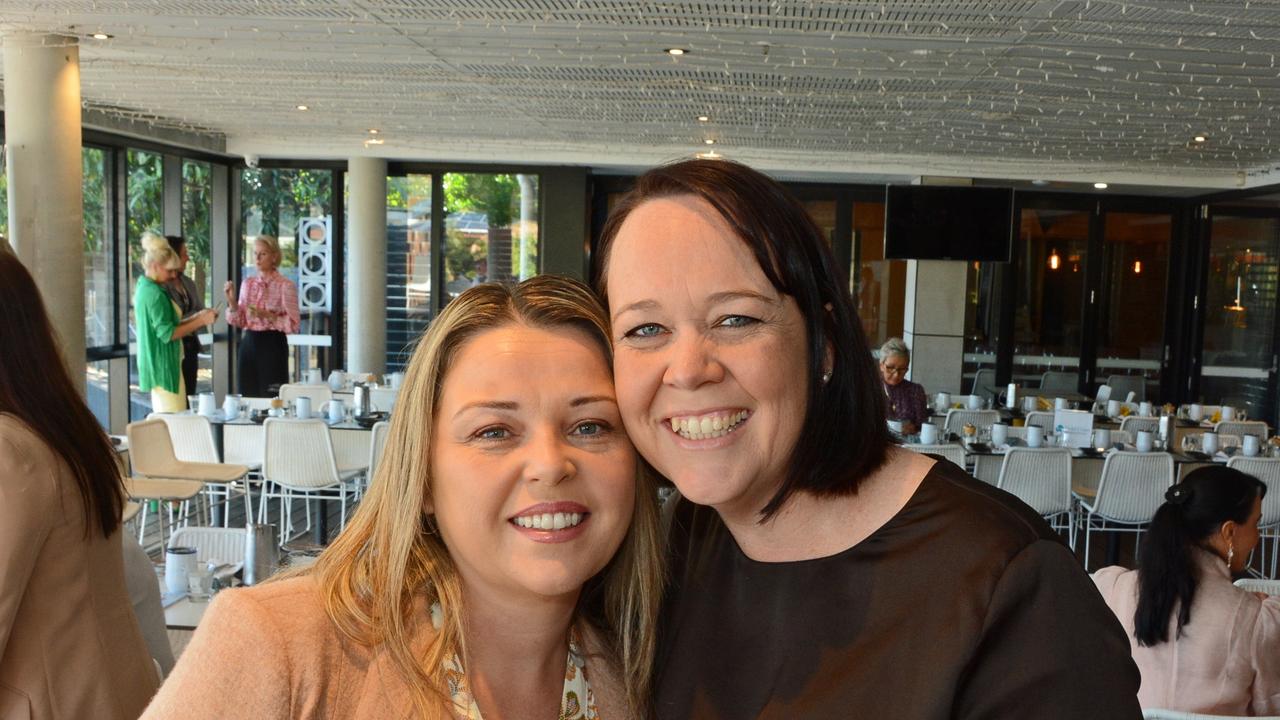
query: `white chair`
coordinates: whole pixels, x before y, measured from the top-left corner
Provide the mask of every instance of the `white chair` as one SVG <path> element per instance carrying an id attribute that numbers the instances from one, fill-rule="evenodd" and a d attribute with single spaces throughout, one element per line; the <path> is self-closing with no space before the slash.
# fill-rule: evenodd
<path id="1" fill-rule="evenodd" d="M 1261 531 L 1261 554 L 1260 561 L 1265 577 L 1275 579 L 1280 562 L 1280 458 L 1250 457 L 1236 455 L 1228 460 L 1227 466 L 1252 476 L 1263 482 L 1268 489 L 1263 499 L 1262 514 L 1259 521 L 1259 527 Z"/>
<path id="2" fill-rule="evenodd" d="M 1159 429 L 1159 419 L 1152 417 L 1131 416 L 1122 417 L 1119 429 L 1127 433 L 1132 437 L 1136 438 L 1138 431 L 1145 431 L 1153 433 L 1157 433 Z"/>
<path id="3" fill-rule="evenodd" d="M 157 418 L 166 423 L 176 458 L 183 462 L 214 464 L 221 463 L 214 439 L 212 425 L 206 417 L 195 414 L 152 414 L 149 418 Z M 204 492 L 211 503 L 215 500 L 223 503 L 225 509 L 223 520 L 224 528 L 229 522 L 229 504 L 237 482 L 221 483 L 206 481 Z M 252 517 L 252 501 L 248 482 L 246 477 L 243 487 L 239 488 L 240 494 L 244 495 L 247 519 Z M 231 462 L 235 465 L 242 465 L 252 468 L 252 464 Z"/>
<path id="4" fill-rule="evenodd" d="M 241 401 L 244 406 L 251 412 L 255 410 L 266 410 L 270 409 L 273 398 L 265 397 L 242 397 Z"/>
<path id="5" fill-rule="evenodd" d="M 1095 530 L 1113 532 L 1132 532 L 1138 536 L 1163 502 L 1166 490 L 1172 485 L 1174 477 L 1174 459 L 1169 453 L 1148 453 L 1116 451 L 1106 456 L 1094 499 L 1079 497 L 1078 519 L 1080 528 L 1085 531 L 1085 569 L 1088 570 L 1091 534 Z M 1135 539 L 1135 555 L 1138 546 Z"/>
<path id="6" fill-rule="evenodd" d="M 337 499 L 341 501 L 340 524 L 344 529 L 348 496 L 354 494 L 355 488 L 351 481 L 364 469 L 340 472 L 336 463 L 328 425 L 321 419 L 304 420 L 268 418 L 264 424 L 265 444 L 263 474 L 266 484 L 260 498 L 259 517 L 264 517 L 267 497 L 279 498 L 281 505 L 281 544 L 287 541 L 292 528 L 292 500 L 296 497 L 321 500 Z M 308 508 L 308 530 L 311 521 Z"/>
<path id="7" fill-rule="evenodd" d="M 156 419 L 128 424 L 127 431 L 130 447 L 130 458 L 134 473 L 152 481 L 191 481 L 199 483 L 201 488 L 206 483 L 217 483 L 224 486 L 245 477 L 249 471 L 247 466 L 217 463 L 184 461 L 177 458 L 166 422 Z M 161 486 L 151 486 L 150 491 L 139 485 L 138 491 L 174 492 L 185 493 L 190 486 L 165 488 Z M 140 533 L 145 533 L 145 514 Z M 186 523 L 186 513 L 184 508 L 182 523 Z M 149 496 L 131 495 L 135 499 Z M 163 541 L 163 525 L 161 531 Z"/>
<path id="8" fill-rule="evenodd" d="M 1226 720 L 1237 716 L 1230 716 L 1203 714 L 1162 709 L 1148 708 L 1143 710 L 1143 720 Z M 1260 720 L 1280 720 L 1280 717 L 1275 716 L 1271 716 Z"/>
<path id="9" fill-rule="evenodd" d="M 1055 530 L 1067 530 L 1069 547 L 1075 549 L 1075 532 L 1072 514 L 1071 489 L 1071 451 L 1065 448 L 1027 448 L 1015 447 L 1008 450 L 1004 458 L 996 486 L 1016 496 L 1047 520 Z"/>
<path id="10" fill-rule="evenodd" d="M 1078 385 L 1078 375 L 1076 372 L 1054 371 L 1046 371 L 1041 375 L 1040 388 L 1043 394 L 1048 394 L 1049 391 L 1064 391 L 1073 392 L 1077 391 Z"/>
<path id="11" fill-rule="evenodd" d="M 371 479 L 379 463 L 384 452 L 389 432 L 389 422 L 385 421 L 379 421 L 372 426 L 371 431 L 370 451 L 368 465 L 368 472 Z"/>
<path id="12" fill-rule="evenodd" d="M 1025 419 L 1025 425 L 1040 427 L 1046 434 L 1051 435 L 1054 431 L 1054 413 L 1043 411 L 1033 411 L 1026 414 Z"/>
<path id="13" fill-rule="evenodd" d="M 994 398 L 997 392 L 995 386 L 995 370 L 991 368 L 981 368 L 976 370 L 971 390 L 971 394 L 979 395 L 985 398 Z"/>
<path id="14" fill-rule="evenodd" d="M 317 410 L 332 398 L 332 391 L 327 385 L 319 384 L 287 383 L 280 386 L 279 397 L 286 402 L 292 401 L 299 397 L 309 397 L 312 403 L 313 410 Z"/>
<path id="15" fill-rule="evenodd" d="M 167 547 L 195 547 L 197 562 L 220 561 L 224 563 L 240 563 L 244 561 L 246 545 L 246 530 L 237 528 L 199 527 L 190 526 L 174 530 Z"/>
<path id="16" fill-rule="evenodd" d="M 1280 595 L 1280 579 L 1243 578 L 1235 581 L 1234 585 L 1250 592 L 1262 592 L 1268 595 Z"/>
<path id="17" fill-rule="evenodd" d="M 902 446 L 918 453 L 937 455 L 954 464 L 962 470 L 966 470 L 966 453 L 961 445 L 948 443 L 946 444 L 907 444 Z"/>
<path id="18" fill-rule="evenodd" d="M 1000 416 L 997 410 L 982 410 L 948 409 L 944 425 L 944 430 L 949 433 L 961 434 L 964 424 L 972 424 L 979 429 L 989 430 L 992 425 L 999 421 Z"/>
<path id="19" fill-rule="evenodd" d="M 379 411 L 392 412 L 399 390 L 386 387 L 378 387 L 370 389 L 370 400 L 374 410 Z"/>
<path id="20" fill-rule="evenodd" d="M 1124 401 L 1130 392 L 1134 392 L 1134 401 L 1144 401 L 1146 397 L 1146 382 L 1144 377 L 1139 375 L 1110 375 L 1105 384 L 1112 388 L 1112 398 Z"/>
<path id="21" fill-rule="evenodd" d="M 1261 441 L 1266 441 L 1269 436 L 1269 430 L 1267 424 L 1262 421 L 1222 421 L 1215 424 L 1214 431 L 1220 435 L 1232 435 L 1240 437 L 1251 435 L 1256 437 Z"/>

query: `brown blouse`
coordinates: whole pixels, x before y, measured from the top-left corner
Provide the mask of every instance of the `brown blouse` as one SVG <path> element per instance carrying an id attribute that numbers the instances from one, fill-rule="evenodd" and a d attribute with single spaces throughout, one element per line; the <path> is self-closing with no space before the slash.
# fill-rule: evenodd
<path id="1" fill-rule="evenodd" d="M 656 695 L 657 716 L 662 719 L 713 718 L 893 718 L 897 720 L 967 718 L 1048 718 L 1105 720 L 1142 717 L 1135 695 L 1140 682 L 1122 629 L 1075 558 L 1035 513 L 1006 493 L 972 479 L 949 463 L 937 463 L 902 510 L 866 540 L 834 556 L 808 561 L 765 564 L 746 558 L 713 509 L 682 501 L 673 518 L 669 547 L 672 583 L 664 610 Z"/>

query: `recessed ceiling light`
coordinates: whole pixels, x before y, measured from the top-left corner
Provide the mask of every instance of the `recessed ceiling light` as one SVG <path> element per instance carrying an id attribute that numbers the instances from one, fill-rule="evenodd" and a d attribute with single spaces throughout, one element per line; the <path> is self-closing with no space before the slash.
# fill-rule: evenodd
<path id="1" fill-rule="evenodd" d="M 706 138 L 708 139 L 704 139 L 704 144 L 708 145 L 712 145 L 715 144 L 715 140 L 710 138 Z"/>
<path id="2" fill-rule="evenodd" d="M 1204 135 L 1196 135 L 1193 139 L 1194 142 L 1199 143 L 1203 143 L 1207 141 L 1207 137 Z"/>
<path id="3" fill-rule="evenodd" d="M 723 156 L 713 150 L 705 152 L 696 154 L 696 158 L 707 160 L 714 160 L 722 158 Z"/>
<path id="4" fill-rule="evenodd" d="M 674 47 L 664 49 L 664 52 L 672 56 L 680 56 L 688 53 L 689 49 Z"/>
<path id="5" fill-rule="evenodd" d="M 701 115 L 696 118 L 700 122 L 709 122 L 710 118 L 709 116 L 705 115 Z"/>
<path id="6" fill-rule="evenodd" d="M 305 111 L 309 110 L 309 106 L 304 104 L 298 104 L 297 106 L 296 104 L 296 109 L 300 111 Z"/>
<path id="7" fill-rule="evenodd" d="M 1036 179 L 1031 181 L 1031 184 L 1037 186 L 1046 186 L 1050 184 L 1050 181 L 1042 179 Z"/>
<path id="8" fill-rule="evenodd" d="M 370 138 L 364 141 L 364 145 L 367 147 L 373 145 L 381 145 L 385 143 L 385 140 L 378 138 Z"/>
<path id="9" fill-rule="evenodd" d="M 1108 188 L 1108 184 L 1104 182 L 1097 182 L 1093 185 L 1095 189 L 1103 190 Z"/>
<path id="10" fill-rule="evenodd" d="M 367 132 L 371 135 L 376 135 L 380 133 L 380 130 L 377 128 L 370 128 Z"/>
<path id="11" fill-rule="evenodd" d="M 97 40 L 108 40 L 113 38 L 113 36 L 109 34 L 101 32 L 93 33 L 91 37 Z"/>

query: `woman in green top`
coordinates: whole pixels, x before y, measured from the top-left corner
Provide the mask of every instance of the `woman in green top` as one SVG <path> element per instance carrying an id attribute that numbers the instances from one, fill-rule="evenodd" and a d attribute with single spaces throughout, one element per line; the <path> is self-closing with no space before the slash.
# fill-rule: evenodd
<path id="1" fill-rule="evenodd" d="M 182 261 L 163 237 L 146 233 L 143 238 L 145 275 L 138 279 L 134 297 L 134 307 L 138 352 L 138 377 L 140 390 L 151 390 L 153 412 L 179 412 L 185 409 L 186 390 L 181 373 L 182 346 L 180 339 L 217 320 L 217 311 L 210 309 L 201 310 L 183 322 L 179 312 L 164 287 L 175 278 Z"/>

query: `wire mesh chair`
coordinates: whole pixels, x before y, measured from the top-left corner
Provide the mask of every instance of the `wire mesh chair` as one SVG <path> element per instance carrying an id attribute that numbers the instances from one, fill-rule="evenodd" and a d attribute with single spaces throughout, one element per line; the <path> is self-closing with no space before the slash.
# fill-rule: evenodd
<path id="1" fill-rule="evenodd" d="M 997 410 L 982 410 L 948 409 L 944 424 L 944 430 L 949 433 L 960 433 L 965 424 L 971 424 L 980 429 L 985 429 L 989 430 L 992 425 L 999 421 L 1000 416 Z"/>
<path id="2" fill-rule="evenodd" d="M 1048 434 L 1054 433 L 1054 413 L 1043 411 L 1033 411 L 1026 414 L 1025 419 L 1025 425 L 1039 427 Z"/>
<path id="3" fill-rule="evenodd" d="M 260 497 L 260 517 L 266 517 L 265 507 L 268 497 L 279 498 L 281 507 L 280 539 L 281 545 L 288 540 L 293 529 L 292 514 L 292 500 L 296 497 L 323 500 L 338 499 L 341 503 L 340 525 L 344 530 L 348 497 L 355 494 L 355 486 L 350 481 L 364 469 L 339 472 L 336 462 L 328 426 L 323 420 L 315 419 L 305 420 L 269 418 L 264 423 L 265 446 L 263 470 L 265 485 Z M 310 528 L 311 518 L 308 506 L 306 530 Z"/>
<path id="4" fill-rule="evenodd" d="M 1146 397 L 1146 382 L 1144 377 L 1139 375 L 1110 375 L 1105 384 L 1112 388 L 1112 398 L 1122 400 L 1127 398 L 1128 393 L 1133 392 L 1135 396 L 1135 401 L 1144 401 Z"/>
<path id="5" fill-rule="evenodd" d="M 1075 550 L 1075 532 L 1073 510 L 1071 499 L 1071 478 L 1072 458 L 1070 450 L 1063 448 L 1027 448 L 1015 447 L 1009 449 L 1005 455 L 996 485 L 1017 497 L 1045 518 L 1055 530 L 1067 531 L 1069 546 Z"/>
<path id="6" fill-rule="evenodd" d="M 1269 430 L 1267 424 L 1262 421 L 1222 421 L 1215 424 L 1214 431 L 1220 435 L 1232 435 L 1240 437 L 1251 435 L 1256 437 L 1261 441 L 1265 441 L 1269 436 Z"/>
<path id="7" fill-rule="evenodd" d="M 1261 552 L 1260 563 L 1263 570 L 1262 575 L 1267 578 L 1276 579 L 1280 556 L 1280 458 L 1234 456 L 1228 460 L 1227 466 L 1252 476 L 1263 482 L 1268 489 L 1263 499 L 1262 512 L 1259 522 L 1261 533 Z"/>
<path id="8" fill-rule="evenodd" d="M 196 549 L 196 561 L 203 563 L 213 560 L 225 563 L 233 563 L 244 562 L 246 546 L 246 530 L 237 528 L 199 527 L 188 526 L 174 530 L 167 547 L 190 547 Z"/>
<path id="9" fill-rule="evenodd" d="M 153 414 L 149 417 L 161 419 L 167 427 L 177 460 L 193 463 L 218 464 L 222 462 L 215 444 L 212 425 L 208 418 L 195 414 Z M 224 483 L 205 479 L 204 494 L 209 503 L 216 501 L 224 504 L 223 527 L 229 523 L 229 504 L 234 491 L 244 496 L 246 517 L 251 518 L 253 504 L 247 477 Z M 229 464 L 250 467 L 249 463 L 233 463 Z M 244 481 L 242 486 L 236 488 L 240 479 Z"/>
<path id="10" fill-rule="evenodd" d="M 1047 371 L 1042 374 L 1040 384 L 1040 390 L 1046 393 L 1050 391 L 1063 391 L 1076 392 L 1078 385 L 1078 374 L 1074 372 L 1056 371 Z"/>
<path id="11" fill-rule="evenodd" d="M 1140 535 L 1164 500 L 1164 493 L 1172 484 L 1174 477 L 1174 458 L 1167 453 L 1151 453 L 1116 451 L 1106 457 L 1094 499 L 1080 497 L 1077 518 L 1080 527 L 1085 533 L 1085 569 L 1088 570 L 1091 534 L 1094 530 L 1112 532 L 1135 532 L 1135 553 Z"/>
<path id="12" fill-rule="evenodd" d="M 328 385 L 296 383 L 287 383 L 280 386 L 279 396 L 283 401 L 288 402 L 300 397 L 307 397 L 311 400 L 313 408 L 318 408 L 332 399 L 332 392 Z"/>
<path id="13" fill-rule="evenodd" d="M 1138 432 L 1143 431 L 1157 433 L 1159 429 L 1159 419 L 1152 417 L 1128 416 L 1122 418 L 1119 429 L 1127 433 L 1132 437 L 1136 437 Z"/>
<path id="14" fill-rule="evenodd" d="M 1254 592 L 1262 592 L 1268 595 L 1280 595 L 1280 579 L 1241 578 L 1235 581 L 1234 585 L 1247 591 Z"/>

